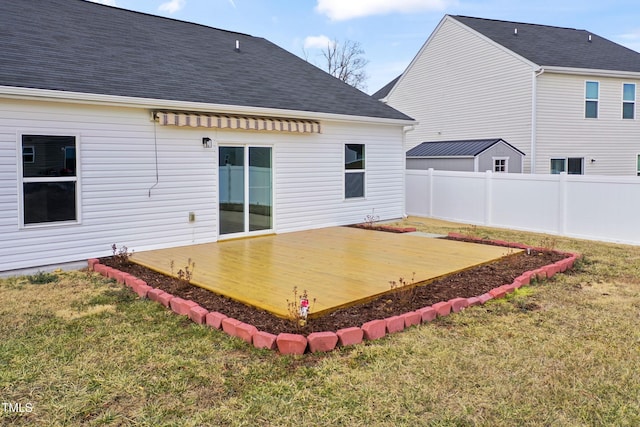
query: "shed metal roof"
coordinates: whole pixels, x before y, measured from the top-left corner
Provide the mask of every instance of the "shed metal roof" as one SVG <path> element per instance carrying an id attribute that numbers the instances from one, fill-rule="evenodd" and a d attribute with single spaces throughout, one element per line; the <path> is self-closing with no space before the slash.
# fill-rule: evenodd
<path id="1" fill-rule="evenodd" d="M 503 143 L 520 153 L 524 156 L 524 153 L 500 138 L 495 139 L 458 140 L 444 141 L 424 142 L 417 146 L 407 151 L 406 156 L 409 157 L 474 157 L 478 155 L 498 143 Z"/>
<path id="2" fill-rule="evenodd" d="M 277 109 L 390 119 L 407 120 L 411 118 L 337 79 L 293 54 L 262 38 L 79 0 L 21 0 L 17 1 L 0 1 L 0 25 L 2 29 L 0 86 L 41 89 L 164 100 Z M 235 49 L 237 40 L 240 50 Z"/>

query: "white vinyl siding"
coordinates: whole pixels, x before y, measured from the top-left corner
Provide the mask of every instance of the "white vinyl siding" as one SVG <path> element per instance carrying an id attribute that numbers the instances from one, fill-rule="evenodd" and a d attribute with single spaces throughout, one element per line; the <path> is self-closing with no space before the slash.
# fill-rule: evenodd
<path id="1" fill-rule="evenodd" d="M 618 175 L 635 176 L 637 171 L 634 163 L 628 159 L 635 159 L 640 143 L 640 124 L 635 120 L 621 120 L 621 88 L 623 83 L 630 83 L 629 79 L 607 78 L 599 78 L 599 93 L 598 120 L 584 119 L 585 78 L 581 76 L 546 72 L 538 78 L 537 150 L 538 154 L 536 168 L 539 173 L 549 173 L 551 158 L 584 157 L 584 175 Z"/>
<path id="2" fill-rule="evenodd" d="M 425 141 L 442 141 L 460 139 L 493 138 L 501 137 L 525 153 L 530 152 L 532 105 L 532 79 L 534 67 L 449 17 L 446 17 L 422 48 L 394 89 L 389 93 L 388 104 L 417 120 L 420 124 L 412 131 L 407 133 L 405 151 Z M 528 170 L 529 155 L 525 159 L 525 169 Z"/>
<path id="3" fill-rule="evenodd" d="M 124 245 L 137 251 L 217 241 L 218 236 L 217 191 L 217 145 L 251 144 L 273 146 L 274 174 L 274 229 L 277 233 L 360 222 L 375 208 L 375 214 L 384 219 L 398 218 L 404 213 L 404 153 L 402 147 L 402 126 L 332 122 L 322 122 L 323 133 L 315 135 L 296 135 L 157 126 L 155 133 L 149 110 L 46 102 L 1 100 L 0 105 L 0 233 L 3 243 L 0 247 L 0 271 L 56 264 L 111 254 L 111 244 Z M 19 153 L 17 139 L 21 133 L 33 134 L 39 132 L 76 133 L 81 154 L 81 179 L 82 223 L 73 226 L 37 227 L 21 229 L 19 225 Z M 344 201 L 344 170 L 343 155 L 345 141 L 367 145 L 367 198 Z M 209 137 L 216 142 L 212 148 L 203 148 L 202 137 Z M 195 221 L 189 222 L 189 212 L 195 213 Z"/>
<path id="4" fill-rule="evenodd" d="M 400 218 L 404 212 L 404 155 L 401 128 L 392 126 L 361 125 L 352 123 L 323 123 L 322 135 L 304 139 L 304 143 L 297 143 L 296 139 L 279 140 L 276 155 L 276 212 L 277 232 L 285 232 L 362 222 L 375 208 L 375 215 L 383 219 Z M 366 198 L 344 199 L 344 141 L 356 144 L 366 144 Z"/>

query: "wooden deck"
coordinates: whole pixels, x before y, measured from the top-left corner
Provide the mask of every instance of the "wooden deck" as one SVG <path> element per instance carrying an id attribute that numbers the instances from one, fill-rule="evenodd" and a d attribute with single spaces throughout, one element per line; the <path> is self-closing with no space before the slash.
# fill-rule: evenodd
<path id="1" fill-rule="evenodd" d="M 415 282 L 429 281 L 441 276 L 493 261 L 508 254 L 507 248 L 430 238 L 411 234 L 398 234 L 342 227 L 305 231 L 136 253 L 131 260 L 165 274 L 171 274 L 171 261 L 175 272 L 187 265 L 190 258 L 195 264 L 192 283 L 201 287 L 284 317 L 288 315 L 287 300 L 293 300 L 293 287 L 297 286 L 298 291 L 307 290 L 310 300 L 317 299 L 310 313 L 318 315 L 368 299 L 390 290 L 390 282 L 402 278 L 409 281 L 415 271 Z"/>

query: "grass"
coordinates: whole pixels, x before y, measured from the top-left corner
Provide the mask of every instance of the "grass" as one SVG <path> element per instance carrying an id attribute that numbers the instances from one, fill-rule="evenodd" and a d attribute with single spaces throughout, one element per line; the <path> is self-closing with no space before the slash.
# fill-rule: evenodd
<path id="1" fill-rule="evenodd" d="M 283 356 L 251 348 L 243 342 L 176 316 L 157 304 L 140 300 L 116 283 L 85 272 L 56 273 L 56 281 L 34 285 L 24 277 L 0 280 L 0 401 L 33 405 L 32 412 L 12 413 L 0 408 L 0 425 L 181 426 L 218 425 L 245 426 L 343 425 L 393 426 L 414 425 L 495 426 L 534 425 L 547 426 L 640 425 L 640 351 L 640 248 L 636 247 L 557 238 L 535 234 L 457 225 L 441 222 L 419 222 L 411 218 L 403 223 L 432 233 L 461 232 L 584 253 L 584 258 L 573 272 L 557 276 L 550 281 L 524 288 L 506 298 L 379 340 L 321 355 Z"/>

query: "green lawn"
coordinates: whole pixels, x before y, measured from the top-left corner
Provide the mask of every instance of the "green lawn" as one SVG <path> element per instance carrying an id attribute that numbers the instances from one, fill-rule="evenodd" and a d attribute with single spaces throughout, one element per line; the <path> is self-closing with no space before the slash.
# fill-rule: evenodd
<path id="1" fill-rule="evenodd" d="M 505 299 L 492 302 L 383 339 L 323 355 L 281 356 L 273 352 L 255 350 L 243 342 L 176 316 L 156 303 L 140 300 L 120 285 L 86 272 L 58 273 L 57 281 L 33 285 L 25 276 L 0 281 L 0 425 L 96 425 L 177 426 L 226 425 L 266 426 L 333 425 L 356 426 L 476 425 L 489 426 L 539 425 L 544 426 L 640 426 L 640 248 L 582 241 L 501 230 L 443 224 L 420 229 L 438 233 L 453 231 L 580 252 L 585 256 L 572 273 L 558 275 L 550 281 L 522 289 Z M 13 412 L 19 403 L 23 413 Z"/>

